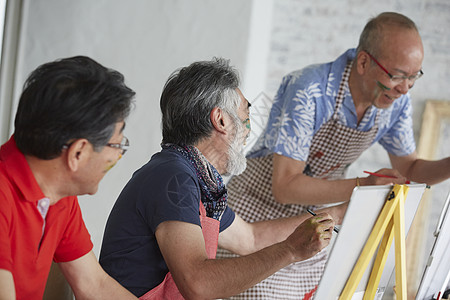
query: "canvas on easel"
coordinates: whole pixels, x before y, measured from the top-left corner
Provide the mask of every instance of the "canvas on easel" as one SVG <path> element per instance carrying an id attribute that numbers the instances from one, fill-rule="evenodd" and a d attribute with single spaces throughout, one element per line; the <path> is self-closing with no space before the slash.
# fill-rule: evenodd
<path id="1" fill-rule="evenodd" d="M 366 243 L 379 216 L 382 211 L 389 194 L 392 192 L 392 186 L 366 186 L 362 187 L 356 187 L 353 192 L 342 226 L 331 249 L 327 263 L 316 293 L 313 299 L 339 299 L 339 298 Z M 421 199 L 426 186 L 425 184 L 409 184 L 407 196 L 405 200 L 404 211 L 404 224 L 405 232 L 407 233 L 414 217 L 416 211 Z M 375 299 L 382 299 L 388 285 L 395 263 L 394 247 L 391 247 L 384 266 L 375 295 Z M 363 275 L 351 298 L 352 300 L 363 299 L 373 262 L 373 258 L 371 262 Z"/>
<path id="2" fill-rule="evenodd" d="M 448 258 L 448 250 L 450 246 L 450 191 L 446 200 L 434 234 L 436 239 L 430 254 L 416 297 L 416 299 L 421 300 L 441 299 L 444 291 L 448 290 L 450 283 L 450 261 Z"/>

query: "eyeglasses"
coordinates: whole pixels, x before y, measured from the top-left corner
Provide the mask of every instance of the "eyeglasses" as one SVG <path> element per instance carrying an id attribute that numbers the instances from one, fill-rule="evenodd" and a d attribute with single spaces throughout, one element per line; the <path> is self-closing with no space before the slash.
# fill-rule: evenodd
<path id="1" fill-rule="evenodd" d="M 387 69 L 380 64 L 369 52 L 365 51 L 374 62 L 389 76 L 390 80 L 394 83 L 399 84 L 405 81 L 406 80 L 410 80 L 408 81 L 414 82 L 418 79 L 424 74 L 422 70 L 420 70 L 417 74 L 409 76 L 399 75 L 393 75 L 387 71 Z"/>
<path id="2" fill-rule="evenodd" d="M 121 155 L 124 155 L 129 148 L 129 141 L 127 137 L 125 136 L 123 136 L 121 143 L 108 143 L 104 146 L 107 146 L 113 148 L 120 149 L 121 151 Z M 69 143 L 62 146 L 62 149 L 68 149 L 72 144 L 73 143 Z"/>
<path id="3" fill-rule="evenodd" d="M 106 146 L 113 148 L 120 149 L 121 151 L 121 155 L 124 155 L 129 148 L 129 141 L 127 137 L 125 136 L 123 136 L 121 143 L 107 143 Z"/>

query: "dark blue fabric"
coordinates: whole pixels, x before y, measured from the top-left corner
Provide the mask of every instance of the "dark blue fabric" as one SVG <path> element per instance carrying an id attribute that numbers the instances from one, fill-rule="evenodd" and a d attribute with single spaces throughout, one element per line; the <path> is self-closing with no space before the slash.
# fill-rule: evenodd
<path id="1" fill-rule="evenodd" d="M 163 149 L 171 149 L 175 150 L 181 154 L 188 160 L 195 169 L 199 185 L 200 186 L 201 200 L 205 208 L 207 217 L 219 220 L 227 206 L 227 191 L 222 177 L 212 164 L 206 161 L 204 157 L 195 146 L 188 145 L 164 144 L 162 146 Z"/>
<path id="2" fill-rule="evenodd" d="M 199 214 L 200 188 L 194 167 L 177 151 L 166 149 L 154 155 L 148 163 L 134 173 L 131 179 L 122 191 L 111 212 L 106 225 L 100 257 L 100 263 L 105 271 L 136 296 L 140 296 L 161 283 L 168 271 L 167 267 L 160 252 L 154 233 L 158 225 L 164 221 L 175 220 L 200 225 Z M 234 220 L 234 212 L 227 207 L 220 221 L 220 231 L 225 230 Z"/>

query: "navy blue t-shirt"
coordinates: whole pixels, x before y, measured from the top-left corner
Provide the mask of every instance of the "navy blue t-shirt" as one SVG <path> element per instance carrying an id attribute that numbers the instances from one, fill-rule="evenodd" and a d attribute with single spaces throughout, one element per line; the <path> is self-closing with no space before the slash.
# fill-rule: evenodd
<path id="1" fill-rule="evenodd" d="M 141 296 L 162 282 L 168 270 L 158 246 L 155 234 L 156 227 L 164 221 L 175 220 L 200 225 L 199 213 L 200 195 L 200 188 L 195 169 L 188 160 L 175 150 L 165 149 L 154 155 L 148 163 L 134 173 L 117 200 L 111 212 L 106 225 L 100 257 L 100 263 L 105 271 L 136 296 Z M 220 231 L 224 230 L 233 223 L 235 214 L 228 206 L 224 212 L 220 221 Z"/>

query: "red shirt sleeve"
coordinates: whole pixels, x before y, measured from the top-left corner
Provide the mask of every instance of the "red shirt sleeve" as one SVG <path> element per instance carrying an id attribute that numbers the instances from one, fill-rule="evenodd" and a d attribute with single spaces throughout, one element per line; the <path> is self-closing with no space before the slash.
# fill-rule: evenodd
<path id="1" fill-rule="evenodd" d="M 83 256 L 92 250 L 93 246 L 88 231 L 82 218 L 81 210 L 78 203 L 78 199 L 75 197 L 70 197 L 71 203 L 70 211 L 66 228 L 61 240 L 55 252 L 54 257 L 54 262 L 66 262 L 75 260 Z"/>
<path id="2" fill-rule="evenodd" d="M 13 264 L 11 250 L 11 243 L 9 237 L 11 214 L 11 210 L 9 205 L 7 205 L 6 197 L 0 189 L 0 203 L 3 204 L 0 213 L 0 269 L 4 269 L 8 270 L 12 272 L 12 268 Z"/>

